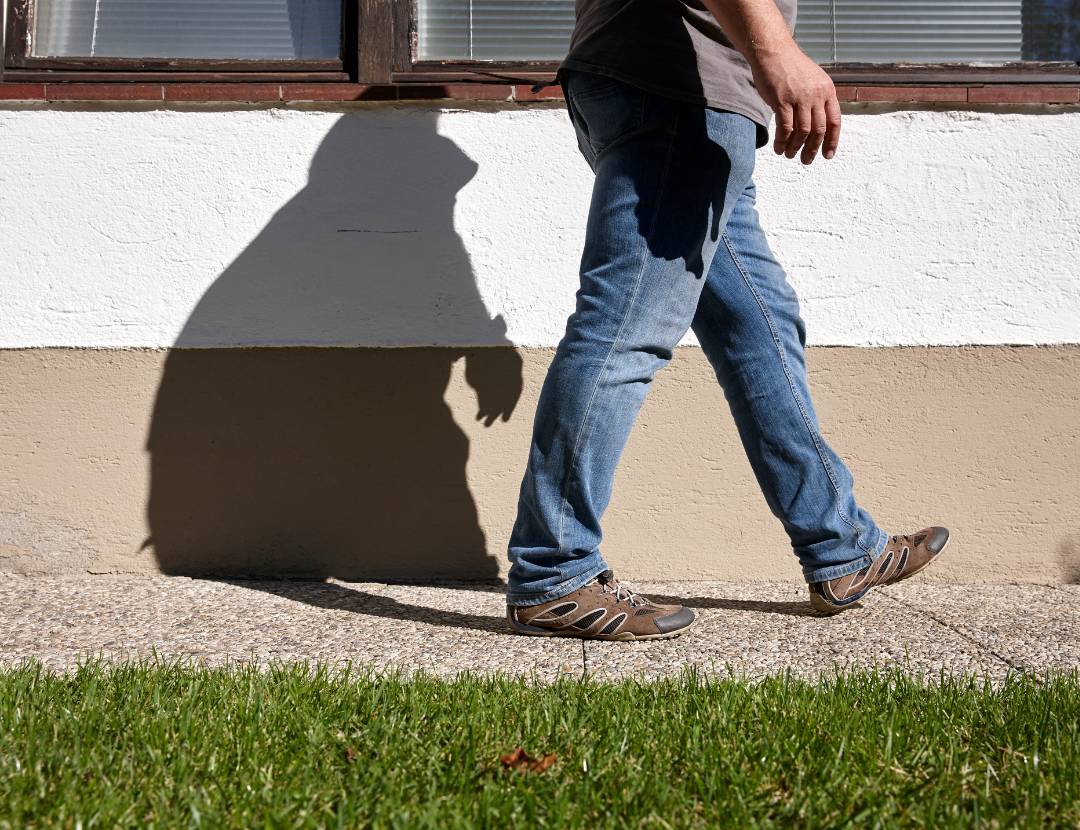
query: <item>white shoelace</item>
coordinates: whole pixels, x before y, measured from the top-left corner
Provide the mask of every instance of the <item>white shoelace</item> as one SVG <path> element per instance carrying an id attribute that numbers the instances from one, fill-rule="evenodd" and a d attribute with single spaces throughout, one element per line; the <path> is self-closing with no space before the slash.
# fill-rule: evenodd
<path id="1" fill-rule="evenodd" d="M 615 604 L 628 599 L 632 608 L 650 604 L 647 599 L 638 595 L 616 582 L 614 590 L 610 590 L 607 584 L 601 583 L 601 593 L 614 593 L 616 597 Z"/>

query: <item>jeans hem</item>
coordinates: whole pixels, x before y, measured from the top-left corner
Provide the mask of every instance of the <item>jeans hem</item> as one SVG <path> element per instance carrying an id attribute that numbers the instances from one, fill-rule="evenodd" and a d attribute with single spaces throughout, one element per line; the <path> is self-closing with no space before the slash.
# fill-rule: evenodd
<path id="1" fill-rule="evenodd" d="M 847 563 L 827 567 L 814 570 L 804 575 L 807 584 L 833 580 L 859 571 L 871 564 L 883 553 L 888 543 L 889 536 L 878 528 L 876 528 L 879 538 L 873 552 Z"/>
<path id="2" fill-rule="evenodd" d="M 506 604 L 515 606 L 524 607 L 539 605 L 564 597 L 583 586 L 608 569 L 608 565 L 601 561 L 597 567 L 589 569 L 582 574 L 539 595 L 531 594 L 515 594 L 508 589 Z"/>
<path id="3" fill-rule="evenodd" d="M 852 561 L 823 568 L 803 574 L 808 585 L 813 582 L 826 582 L 839 579 L 843 576 L 863 570 L 869 564 L 873 564 L 876 559 L 884 553 L 886 548 L 889 544 L 889 534 L 879 528 L 875 528 L 878 534 L 878 540 L 873 552 Z"/>

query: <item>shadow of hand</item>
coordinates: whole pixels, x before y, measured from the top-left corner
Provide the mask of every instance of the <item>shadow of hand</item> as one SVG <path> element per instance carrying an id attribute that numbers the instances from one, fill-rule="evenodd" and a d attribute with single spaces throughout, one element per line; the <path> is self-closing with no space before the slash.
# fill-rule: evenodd
<path id="1" fill-rule="evenodd" d="M 523 384 L 522 372 L 523 362 L 517 351 L 511 348 L 496 347 L 476 349 L 468 352 L 466 359 L 466 381 L 477 393 L 479 404 L 476 420 L 483 421 L 485 426 L 490 426 L 499 418 L 508 421 L 522 394 Z"/>

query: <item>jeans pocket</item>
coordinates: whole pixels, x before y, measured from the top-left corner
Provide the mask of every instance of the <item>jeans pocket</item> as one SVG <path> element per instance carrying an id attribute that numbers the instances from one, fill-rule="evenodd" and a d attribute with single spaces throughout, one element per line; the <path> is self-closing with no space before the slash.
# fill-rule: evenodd
<path id="1" fill-rule="evenodd" d="M 599 153 L 617 139 L 641 127 L 644 119 L 645 95 L 644 90 L 604 76 L 576 72 L 571 75 L 568 88 L 573 115 L 580 137 L 587 141 L 594 153 Z"/>

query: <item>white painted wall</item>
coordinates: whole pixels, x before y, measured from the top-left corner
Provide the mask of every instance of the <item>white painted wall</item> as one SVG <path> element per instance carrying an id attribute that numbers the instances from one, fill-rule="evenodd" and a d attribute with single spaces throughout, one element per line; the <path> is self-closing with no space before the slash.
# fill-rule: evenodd
<path id="1" fill-rule="evenodd" d="M 3 258 L 0 347 L 131 347 L 267 345 L 555 345 L 572 306 L 591 178 L 562 107 L 475 104 L 458 107 L 363 105 L 328 110 L 194 107 L 180 110 L 104 107 L 10 106 L 0 111 L 0 251 Z M 1076 107 L 1008 112 L 880 111 L 848 107 L 839 157 L 807 168 L 760 151 L 757 178 L 763 223 L 801 296 L 811 343 L 865 346 L 1080 342 L 1080 157 L 1076 152 L 1080 113 Z"/>

